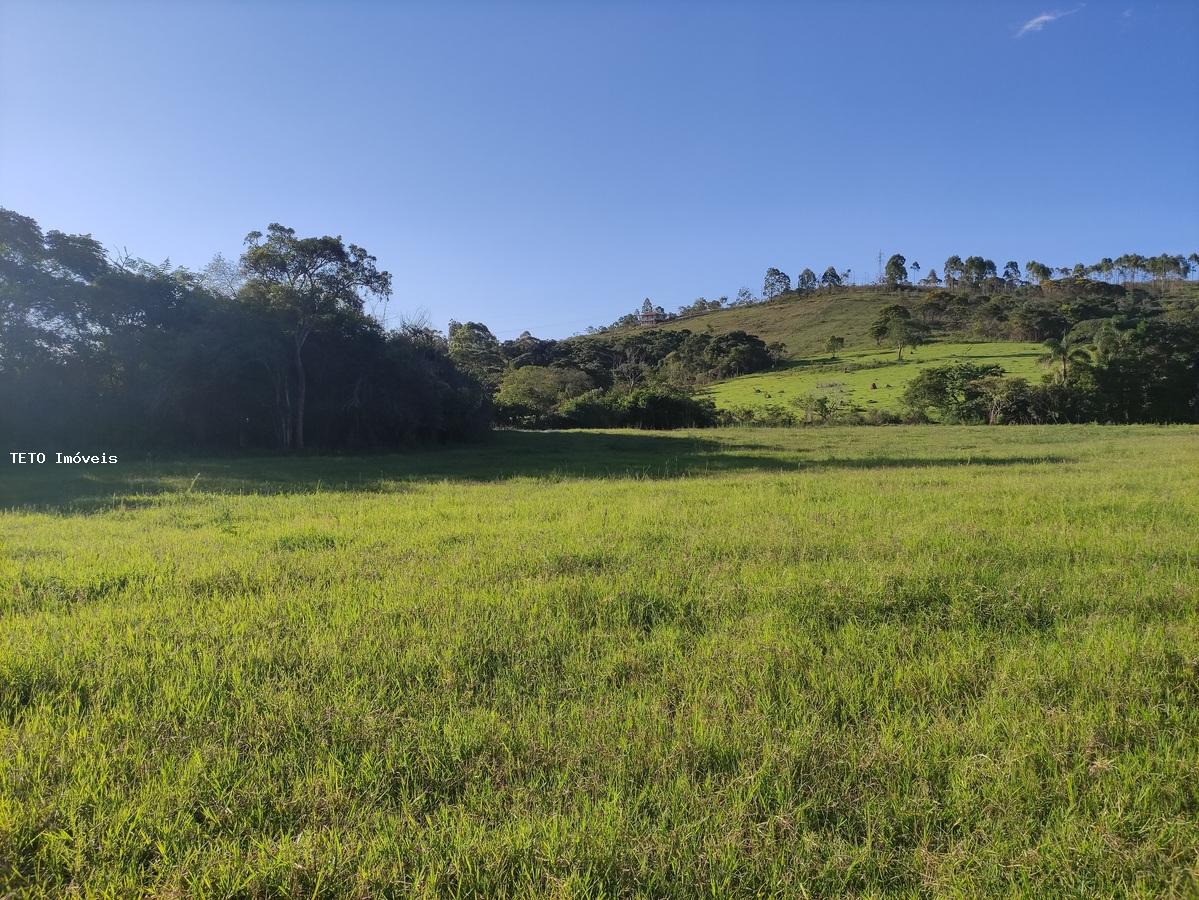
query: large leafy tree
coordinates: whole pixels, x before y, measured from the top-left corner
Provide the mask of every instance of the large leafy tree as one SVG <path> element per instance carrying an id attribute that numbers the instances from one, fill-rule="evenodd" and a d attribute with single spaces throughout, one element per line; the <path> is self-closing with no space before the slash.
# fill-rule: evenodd
<path id="1" fill-rule="evenodd" d="M 997 270 L 994 261 L 978 256 L 970 256 L 963 262 L 963 274 L 967 281 L 974 286 L 980 285 L 985 281 L 997 277 Z"/>
<path id="2" fill-rule="evenodd" d="M 1041 284 L 1051 279 L 1053 273 L 1050 267 L 1040 262 L 1033 260 L 1029 260 L 1025 265 L 1025 270 L 1029 277 Z"/>
<path id="3" fill-rule="evenodd" d="M 946 287 L 953 287 L 963 275 L 964 269 L 964 263 L 959 255 L 953 253 L 945 262 L 943 269 L 944 282 Z"/>
<path id="4" fill-rule="evenodd" d="M 500 343 L 487 326 L 481 323 L 450 321 L 448 329 L 448 353 L 457 366 L 494 391 L 498 386 L 506 366 Z"/>
<path id="5" fill-rule="evenodd" d="M 1000 366 L 962 363 L 928 368 L 920 372 L 908 385 L 903 396 L 904 404 L 915 413 L 924 414 L 933 411 L 944 423 L 981 421 L 985 418 L 988 382 L 1002 375 L 1004 370 Z"/>
<path id="6" fill-rule="evenodd" d="M 704 355 L 711 374 L 717 377 L 728 377 L 763 370 L 769 367 L 773 362 L 770 350 L 760 338 L 740 330 L 735 330 L 730 332 L 712 337 L 706 347 Z"/>
<path id="7" fill-rule="evenodd" d="M 909 319 L 895 319 L 889 324 L 887 336 L 897 349 L 897 359 L 902 360 L 904 347 L 915 347 L 924 343 L 929 332 L 928 327 L 922 323 Z"/>
<path id="8" fill-rule="evenodd" d="M 776 268 L 772 267 L 767 269 L 764 277 L 763 294 L 763 299 L 771 299 L 792 290 L 789 275 Z"/>
<path id="9" fill-rule="evenodd" d="M 1009 289 L 1013 289 L 1018 286 L 1021 280 L 1021 273 L 1019 263 L 1014 260 L 1010 260 L 1005 263 L 1003 271 L 1003 278 L 1006 285 Z"/>
<path id="10" fill-rule="evenodd" d="M 899 320 L 907 320 L 911 318 L 910 309 L 900 304 L 890 304 L 881 309 L 878 316 L 870 327 L 869 332 L 878 344 L 888 335 L 892 322 Z"/>
<path id="11" fill-rule="evenodd" d="M 923 343 L 930 329 L 923 323 L 913 320 L 909 309 L 901 304 L 892 304 L 883 308 L 875 321 L 870 328 L 870 333 L 878 343 L 887 338 L 898 350 L 898 359 L 902 360 L 903 348 L 917 346 Z"/>
<path id="12" fill-rule="evenodd" d="M 111 294 L 102 296 L 97 285 L 115 271 L 100 244 L 87 235 L 71 235 L 52 230 L 43 233 L 36 220 L 0 207 L 0 368 L 18 368 L 37 359 L 61 360 L 88 351 L 121 313 Z"/>
<path id="13" fill-rule="evenodd" d="M 304 356 L 305 347 L 312 335 L 334 326 L 346 317 L 361 316 L 366 296 L 387 297 L 391 289 L 391 274 L 377 268 L 376 259 L 359 246 L 344 243 L 341 237 L 297 237 L 295 230 L 273 222 L 264 234 L 256 230 L 247 235 L 241 263 L 246 280 L 240 294 L 245 301 L 270 311 L 278 316 L 290 339 L 295 398 L 289 391 L 283 399 L 291 426 L 290 443 L 296 449 L 303 449 L 308 380 Z"/>
<path id="14" fill-rule="evenodd" d="M 887 261 L 884 271 L 884 277 L 887 285 L 892 288 L 895 288 L 902 284 L 906 284 L 909 279 L 905 257 L 901 254 L 893 254 Z"/>
<path id="15" fill-rule="evenodd" d="M 558 405 L 567 400 L 582 395 L 593 388 L 593 381 L 583 372 L 572 368 L 535 366 L 531 365 L 509 370 L 504 376 L 495 397 L 502 418 L 515 423 L 532 424 L 550 415 Z"/>

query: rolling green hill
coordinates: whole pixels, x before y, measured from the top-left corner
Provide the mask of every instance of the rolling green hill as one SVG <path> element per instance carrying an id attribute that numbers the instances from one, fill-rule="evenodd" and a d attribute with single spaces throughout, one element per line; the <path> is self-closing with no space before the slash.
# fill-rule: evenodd
<path id="1" fill-rule="evenodd" d="M 652 330 L 685 330 L 719 334 L 740 330 L 756 335 L 768 343 L 780 342 L 786 345 L 786 356 L 796 360 L 825 355 L 825 343 L 831 335 L 845 338 L 846 350 L 875 348 L 868 329 L 883 307 L 896 303 L 914 307 L 927 297 L 926 290 L 893 291 L 881 286 L 869 285 L 818 291 L 805 295 L 789 294 L 773 302 L 734 307 L 679 318 L 656 326 L 617 329 L 605 333 L 610 335 Z M 1125 285 L 1166 308 L 1185 309 L 1199 300 L 1199 282 L 1171 281 L 1160 285 L 1129 283 Z M 968 334 L 940 332 L 936 336 L 944 340 L 968 338 Z M 1049 295 L 1059 301 L 1061 295 Z"/>
<path id="2" fill-rule="evenodd" d="M 823 352 L 825 341 L 832 335 L 845 337 L 847 347 L 873 345 L 867 330 L 883 307 L 893 303 L 912 303 L 918 295 L 911 292 L 899 293 L 873 287 L 818 292 L 801 296 L 789 295 L 788 299 L 772 303 L 730 308 L 673 321 L 655 327 L 662 329 L 723 333 L 739 329 L 758 336 L 768 343 L 783 342 L 789 356 L 800 358 Z"/>
<path id="3" fill-rule="evenodd" d="M 777 302 L 730 308 L 668 322 L 654 328 L 719 333 L 741 330 L 758 336 L 768 343 L 783 342 L 791 362 L 779 370 L 738 377 L 709 386 L 703 393 L 716 402 L 718 408 L 789 405 L 791 401 L 810 396 L 845 402 L 860 410 L 899 411 L 902 392 L 922 368 L 965 361 L 1002 366 L 1007 375 L 1037 381 L 1046 370 L 1038 361 L 1045 349 L 1038 343 L 1006 341 L 969 342 L 961 335 L 939 334 L 935 341 L 905 353 L 901 362 L 893 348 L 877 346 L 867 331 L 883 307 L 896 303 L 913 306 L 922 295 L 867 286 L 795 296 Z M 832 359 L 824 348 L 828 337 L 843 336 L 847 348 Z"/>
<path id="4" fill-rule="evenodd" d="M 1193 314 L 1197 284 L 1179 281 L 1114 284 L 1067 277 L 1035 289 L 1004 292 L 1002 285 L 933 294 L 928 291 L 867 286 L 784 295 L 770 302 L 729 308 L 683 317 L 656 326 L 619 329 L 620 334 L 653 336 L 654 332 L 687 330 L 704 336 L 744 331 L 770 344 L 784 344 L 777 369 L 709 384 L 701 392 L 722 409 L 780 407 L 792 414 L 815 398 L 832 400 L 834 413 L 902 412 L 901 395 L 920 371 L 930 366 L 966 362 L 1000 366 L 1005 375 L 1039 383 L 1049 368 L 1040 362 L 1046 351 L 1042 343 L 1027 338 L 1062 334 L 1070 327 L 1113 317 L 1128 317 L 1181 322 Z M 889 340 L 879 347 L 869 333 L 882 308 L 896 303 L 911 309 L 916 320 L 932 328 L 928 343 L 899 361 Z M 826 349 L 829 337 L 843 338 L 844 348 L 834 360 Z M 738 369 L 713 367 L 701 380 Z M 1080 340 L 1085 345 L 1094 330 L 1083 328 Z M 766 419 L 783 421 L 771 411 Z M 741 372 L 761 367 L 743 365 Z"/>
<path id="5" fill-rule="evenodd" d="M 903 361 L 897 360 L 895 350 L 886 348 L 841 352 L 834 361 L 826 355 L 796 362 L 784 369 L 744 376 L 710 386 L 704 393 L 716 402 L 718 407 L 784 405 L 806 396 L 823 396 L 835 401 L 844 401 L 863 410 L 872 409 L 898 411 L 904 387 L 924 368 L 960 362 L 1000 365 L 1007 375 L 1036 381 L 1047 369 L 1038 361 L 1045 351 L 1041 344 L 1020 342 L 989 342 L 981 343 L 947 342 L 928 344 L 905 353 Z"/>

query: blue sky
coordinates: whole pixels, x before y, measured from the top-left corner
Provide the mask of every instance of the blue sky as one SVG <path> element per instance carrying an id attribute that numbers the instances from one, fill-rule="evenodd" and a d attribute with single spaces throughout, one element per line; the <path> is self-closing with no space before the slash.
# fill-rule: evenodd
<path id="1" fill-rule="evenodd" d="M 218 251 L 235 257 L 246 232 L 277 220 L 306 233 L 334 233 L 366 246 L 395 277 L 391 313 L 425 310 L 440 328 L 451 318 L 485 321 L 503 338 L 524 330 L 553 337 L 612 320 L 647 296 L 665 307 L 761 286 L 764 268 L 847 267 L 873 278 L 880 249 L 937 267 L 951 252 L 1065 264 L 1126 252 L 1192 252 L 1199 242 L 1199 3 L 1159 3 L 743 3 L 65 3 L 0 1 L 0 202 L 53 228 L 91 233 L 110 247 L 199 267 Z"/>

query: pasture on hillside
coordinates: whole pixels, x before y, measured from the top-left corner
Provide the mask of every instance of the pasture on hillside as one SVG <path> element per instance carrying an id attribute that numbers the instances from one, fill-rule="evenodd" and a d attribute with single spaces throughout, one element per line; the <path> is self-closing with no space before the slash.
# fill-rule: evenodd
<path id="1" fill-rule="evenodd" d="M 809 356 L 821 353 L 829 336 L 837 335 L 845 338 L 848 346 L 872 344 L 868 328 L 882 309 L 890 304 L 912 302 L 911 292 L 894 291 L 874 285 L 819 291 L 774 302 L 737 306 L 671 321 L 654 327 L 663 330 L 688 330 L 699 333 L 709 332 L 719 334 L 734 330 L 742 330 L 758 336 L 768 343 L 782 342 L 791 356 Z"/>
<path id="2" fill-rule="evenodd" d="M 0 895 L 23 895 L 779 897 L 882 894 L 1194 895 L 1199 879 L 1199 427 L 1052 427 L 500 433 L 490 443 L 384 456 L 125 461 L 113 467 L 5 466 L 0 486 Z"/>
<path id="3" fill-rule="evenodd" d="M 715 402 L 718 408 L 780 406 L 794 410 L 793 402 L 812 397 L 822 397 L 862 410 L 902 411 L 902 396 L 905 388 L 923 368 L 961 363 L 1002 366 L 1005 376 L 1037 381 L 1050 370 L 1038 361 L 1046 354 L 1044 345 L 1028 342 L 934 342 L 914 348 L 905 348 L 902 361 L 894 348 L 858 349 L 838 352 L 834 359 L 827 354 L 798 361 L 782 369 L 742 376 L 711 385 L 702 393 Z"/>

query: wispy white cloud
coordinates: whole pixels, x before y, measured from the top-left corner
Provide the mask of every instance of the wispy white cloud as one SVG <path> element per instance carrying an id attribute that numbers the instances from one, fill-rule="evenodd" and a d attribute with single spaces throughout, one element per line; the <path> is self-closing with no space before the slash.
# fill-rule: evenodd
<path id="1" fill-rule="evenodd" d="M 1044 12 L 1026 21 L 1017 32 L 1015 37 L 1019 38 L 1029 33 L 1041 31 L 1047 25 L 1059 19 L 1077 13 L 1086 5 L 1082 4 L 1072 9 L 1063 11 Z"/>

